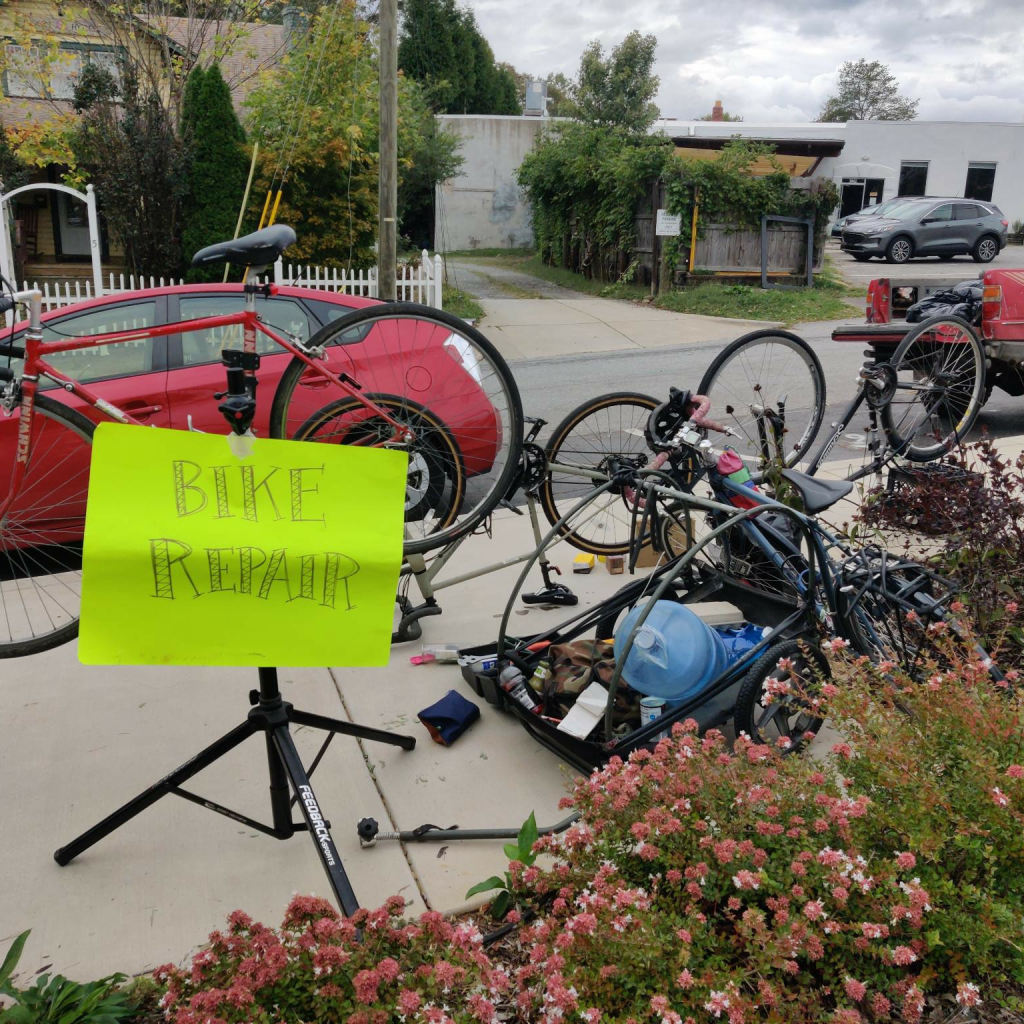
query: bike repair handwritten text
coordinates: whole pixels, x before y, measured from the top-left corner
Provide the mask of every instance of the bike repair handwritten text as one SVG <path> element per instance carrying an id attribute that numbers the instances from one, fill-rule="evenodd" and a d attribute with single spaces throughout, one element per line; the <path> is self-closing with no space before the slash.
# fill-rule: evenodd
<path id="1" fill-rule="evenodd" d="M 149 538 L 153 597 L 164 599 L 196 598 L 216 593 L 234 593 L 268 601 L 309 600 L 325 608 L 353 610 L 350 581 L 360 570 L 358 561 L 339 551 L 309 549 L 309 528 L 300 528 L 307 542 L 299 548 L 277 547 L 268 549 L 245 541 L 245 532 L 258 523 L 281 522 L 328 525 L 317 482 L 323 478 L 325 466 L 255 468 L 241 463 L 204 467 L 190 460 L 174 460 L 171 465 L 172 491 L 176 519 L 186 521 L 193 517 L 208 517 L 214 520 L 237 520 L 239 544 L 230 546 L 196 547 L 177 537 Z"/>

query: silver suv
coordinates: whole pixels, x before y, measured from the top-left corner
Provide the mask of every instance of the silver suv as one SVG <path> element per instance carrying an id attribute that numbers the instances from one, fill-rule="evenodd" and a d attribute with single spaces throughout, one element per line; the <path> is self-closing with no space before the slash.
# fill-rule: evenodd
<path id="1" fill-rule="evenodd" d="M 925 199 L 908 197 L 906 202 L 885 211 L 883 215 L 855 221 L 842 230 L 841 248 L 861 262 L 877 256 L 891 263 L 903 263 L 914 257 L 935 256 L 945 260 L 960 254 L 970 254 L 976 262 L 989 263 L 1007 244 L 1008 223 L 999 208 L 990 203 L 964 199 Z"/>

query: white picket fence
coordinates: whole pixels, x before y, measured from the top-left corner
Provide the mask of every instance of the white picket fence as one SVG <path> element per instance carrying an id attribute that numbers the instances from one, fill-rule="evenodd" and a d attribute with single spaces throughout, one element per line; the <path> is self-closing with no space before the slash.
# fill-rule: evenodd
<path id="1" fill-rule="evenodd" d="M 280 259 L 274 267 L 274 280 L 276 284 L 327 290 L 374 298 L 379 296 L 377 267 L 350 273 L 334 268 L 284 264 Z M 443 264 L 440 255 L 431 256 L 427 250 L 422 250 L 419 266 L 399 265 L 397 269 L 396 291 L 398 300 L 416 302 L 442 309 Z"/>
<path id="2" fill-rule="evenodd" d="M 274 268 L 274 283 L 369 297 L 377 297 L 379 293 L 376 267 L 351 273 L 333 268 L 284 264 L 279 260 Z M 443 267 L 441 257 L 423 250 L 419 266 L 399 265 L 397 280 L 397 299 L 404 301 L 412 301 L 442 309 Z M 94 298 L 94 291 L 91 280 L 62 281 L 24 282 L 20 290 L 37 289 L 42 292 L 43 310 L 48 311 Z M 182 285 L 179 280 L 110 273 L 103 293 L 111 295 L 150 288 Z"/>
<path id="3" fill-rule="evenodd" d="M 48 311 L 94 298 L 93 282 L 85 280 L 63 281 L 46 281 L 41 282 L 24 282 L 20 290 L 36 289 L 42 293 L 43 310 Z M 108 284 L 104 289 L 104 294 L 116 294 L 149 288 L 179 285 L 184 283 L 180 280 L 149 277 L 137 278 L 133 275 L 116 275 L 111 272 L 108 276 Z"/>

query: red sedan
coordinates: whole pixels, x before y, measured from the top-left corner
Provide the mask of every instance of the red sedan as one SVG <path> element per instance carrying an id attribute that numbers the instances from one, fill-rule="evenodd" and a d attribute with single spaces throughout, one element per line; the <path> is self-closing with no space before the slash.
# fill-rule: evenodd
<path id="1" fill-rule="evenodd" d="M 241 326 L 233 325 L 58 354 L 51 358 L 54 367 L 82 382 L 99 382 L 94 391 L 142 422 L 162 427 L 224 433 L 225 425 L 212 394 L 225 388 L 225 373 L 219 357 L 223 348 L 242 348 Z M 351 342 L 344 336 L 329 351 L 330 359 L 363 385 L 364 394 L 406 394 L 421 389 L 433 410 L 460 440 L 465 469 L 470 476 L 489 471 L 496 455 L 500 426 L 494 409 L 481 389 L 477 401 L 430 396 L 430 380 L 451 377 L 450 359 L 462 362 L 457 345 L 437 344 L 433 358 L 447 361 L 433 372 L 427 359 L 415 369 L 421 376 L 413 382 L 391 356 L 388 333 L 399 329 L 399 321 L 387 321 L 365 334 L 366 327 L 354 329 Z M 112 295 L 80 303 L 44 314 L 44 339 L 51 340 L 57 335 L 85 336 L 153 326 L 239 311 L 244 305 L 241 285 L 171 286 Z M 259 316 L 271 327 L 305 341 L 352 310 L 377 304 L 377 300 L 300 287 L 280 286 L 274 296 L 256 299 Z M 263 334 L 256 335 L 262 357 L 254 432 L 268 437 L 270 411 L 275 390 L 291 356 Z M 311 414 L 331 400 L 328 382 L 312 378 L 301 408 Z M 14 418 L 0 417 L 0 450 L 13 451 Z M 90 407 L 43 381 L 43 389 L 96 419 Z M 15 336 L 26 327 L 19 323 Z"/>

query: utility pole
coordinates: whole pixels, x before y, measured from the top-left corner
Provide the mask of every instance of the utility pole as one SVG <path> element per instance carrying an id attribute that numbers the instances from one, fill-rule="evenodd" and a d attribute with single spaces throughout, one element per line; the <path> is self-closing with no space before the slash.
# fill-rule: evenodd
<path id="1" fill-rule="evenodd" d="M 379 92 L 380 96 L 379 131 L 379 149 L 380 159 L 379 182 L 378 281 L 379 298 L 393 301 L 396 296 L 397 227 L 397 0 L 380 0 L 379 12 L 380 66 Z"/>

